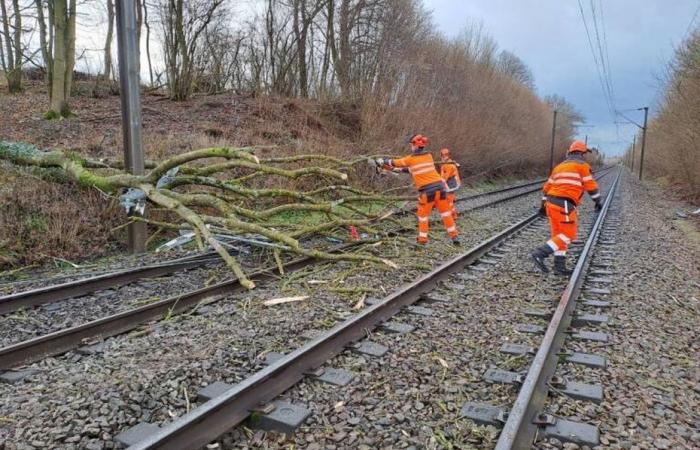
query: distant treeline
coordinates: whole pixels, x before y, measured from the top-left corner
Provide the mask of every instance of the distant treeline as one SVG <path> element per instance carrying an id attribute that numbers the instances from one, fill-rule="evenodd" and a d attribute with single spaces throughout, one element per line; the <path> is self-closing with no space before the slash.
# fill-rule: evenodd
<path id="1" fill-rule="evenodd" d="M 246 3 L 248 10 L 242 13 L 240 3 L 229 0 L 137 0 L 137 37 L 147 62 L 145 83 L 150 89 L 161 88 L 173 100 L 184 100 L 193 95 L 231 91 L 258 96 L 266 95 L 317 99 L 322 102 L 341 102 L 358 106 L 362 113 L 356 136 L 359 144 L 366 147 L 395 146 L 405 134 L 419 131 L 430 136 L 432 147 L 450 146 L 468 173 L 522 173 L 548 167 L 552 108 L 559 109 L 555 158 L 560 159 L 581 116 L 562 97 L 552 96 L 542 99 L 535 93 L 533 76 L 525 63 L 512 53 L 500 49 L 479 24 L 468 24 L 456 38 L 443 37 L 421 0 L 259 0 Z M 74 0 L 1 0 L 4 29 L 0 57 L 8 74 L 10 92 L 22 90 L 20 73 L 28 67 L 42 66 L 52 99 L 49 117 L 70 115 L 73 68 L 82 51 L 75 48 L 76 15 L 90 16 L 107 30 L 103 54 L 103 67 L 98 78 L 115 90 L 115 4 L 113 0 L 81 2 Z"/>
<path id="2" fill-rule="evenodd" d="M 643 171 L 645 176 L 659 179 L 663 184 L 672 188 L 690 201 L 700 202 L 700 40 L 700 26 L 679 47 L 667 68 L 664 92 L 659 105 L 659 113 L 649 122 Z M 637 173 L 639 169 L 640 150 L 638 144 L 634 157 L 634 169 Z M 626 160 L 629 166 L 632 162 L 632 149 L 628 149 Z M 640 137 L 636 139 L 639 144 Z"/>

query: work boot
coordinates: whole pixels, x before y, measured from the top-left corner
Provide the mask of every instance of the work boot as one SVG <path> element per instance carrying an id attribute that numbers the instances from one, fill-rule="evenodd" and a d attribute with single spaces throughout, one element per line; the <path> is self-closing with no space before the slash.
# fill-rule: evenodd
<path id="1" fill-rule="evenodd" d="M 454 238 L 452 238 L 451 241 L 454 246 L 461 246 L 461 241 L 456 237 Z"/>
<path id="2" fill-rule="evenodd" d="M 531 254 L 531 258 L 539 270 L 544 273 L 549 273 L 549 268 L 545 264 L 545 260 L 549 255 L 553 253 L 553 252 L 549 246 L 544 246 L 536 248 Z"/>
<path id="3" fill-rule="evenodd" d="M 561 275 L 569 276 L 574 272 L 571 270 L 566 268 L 566 257 L 561 255 L 555 255 L 554 260 L 554 274 Z"/>

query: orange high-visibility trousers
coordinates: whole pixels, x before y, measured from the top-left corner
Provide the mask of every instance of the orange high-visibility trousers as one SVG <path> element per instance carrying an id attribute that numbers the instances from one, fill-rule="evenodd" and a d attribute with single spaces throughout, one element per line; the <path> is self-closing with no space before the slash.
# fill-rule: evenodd
<path id="1" fill-rule="evenodd" d="M 550 225 L 551 233 L 551 239 L 547 241 L 547 245 L 552 249 L 556 256 L 565 255 L 569 244 L 577 237 L 577 213 L 576 209 L 570 210 L 548 202 L 547 201 L 545 206 Z"/>
<path id="2" fill-rule="evenodd" d="M 428 242 L 429 224 L 430 215 L 434 206 L 436 206 L 441 216 L 444 225 L 448 234 L 452 238 L 456 238 L 458 233 L 454 219 L 452 215 L 451 207 L 450 203 L 442 191 L 439 191 L 429 194 L 422 193 L 419 197 L 417 212 L 418 222 L 418 233 L 417 242 L 423 244 Z"/>
<path id="3" fill-rule="evenodd" d="M 449 201 L 451 209 L 453 219 L 456 221 L 458 216 L 458 214 L 455 203 L 456 196 L 456 192 L 448 192 L 447 195 L 447 200 Z"/>

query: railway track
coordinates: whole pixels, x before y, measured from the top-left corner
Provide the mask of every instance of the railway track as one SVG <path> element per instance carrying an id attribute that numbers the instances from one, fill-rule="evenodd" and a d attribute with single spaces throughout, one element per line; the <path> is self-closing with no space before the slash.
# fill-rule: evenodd
<path id="1" fill-rule="evenodd" d="M 210 286 L 190 291 L 73 326 L 10 344 L 0 349 L 0 370 L 8 370 L 40 360 L 48 356 L 62 354 L 69 350 L 81 347 L 87 352 L 91 352 L 103 339 L 132 330 L 148 322 L 185 311 L 203 302 L 208 303 L 243 290 L 236 280 L 227 280 Z M 122 271 L 37 289 L 0 298 L 0 311 L 7 312 L 28 306 L 58 302 L 94 291 L 128 283 L 147 276 L 159 276 L 218 262 L 217 258 L 208 253 L 160 264 Z M 541 180 L 534 181 L 458 199 L 464 205 L 476 200 L 478 204 L 467 207 L 466 212 L 498 204 L 539 191 Z M 257 281 L 269 280 L 278 276 L 277 266 L 256 270 L 250 275 Z M 303 268 L 315 262 L 307 257 L 291 261 L 284 266 L 285 272 L 292 272 Z M 332 251 L 343 251 L 356 245 L 352 243 L 335 247 Z"/>
<path id="2" fill-rule="evenodd" d="M 276 360 L 267 367 L 235 385 L 219 385 L 217 395 L 210 393 L 210 399 L 186 414 L 161 428 L 143 423 L 136 432 L 148 432 L 131 443 L 130 449 L 181 449 L 198 448 L 214 440 L 252 415 L 256 421 L 262 415 L 276 412 L 268 406 L 276 397 L 296 385 L 323 378 L 328 372 L 335 373 L 335 369 L 319 369 L 329 360 L 351 346 L 355 351 L 383 355 L 389 348 L 376 342 L 361 341 L 372 331 L 380 327 L 398 334 L 409 332 L 411 327 L 392 326 L 390 319 L 410 313 L 440 322 L 440 314 L 423 307 L 406 308 L 417 302 L 423 301 L 439 305 L 442 313 L 454 318 L 469 304 L 463 298 L 458 301 L 445 300 L 443 292 L 449 292 L 463 297 L 469 294 L 461 282 L 475 281 L 479 274 L 493 270 L 519 246 L 507 241 L 535 233 L 541 235 L 546 227 L 536 214 L 531 214 L 514 224 L 410 283 L 402 286 L 391 294 Z M 607 194 L 603 209 L 589 228 L 583 223 L 589 237 L 578 252 L 578 263 L 566 286 L 554 286 L 555 291 L 563 287 L 564 292 L 547 328 L 527 374 L 506 375 L 492 367 L 486 373 L 496 375 L 486 385 L 500 386 L 510 377 L 517 386 L 521 384 L 496 448 L 529 448 L 538 431 L 551 432 L 558 430 L 560 439 L 575 441 L 572 423 L 541 415 L 550 385 L 554 384 L 558 391 L 581 389 L 581 385 L 561 383 L 553 375 L 565 337 L 571 323 L 598 323 L 601 315 L 574 316 L 573 312 L 581 293 L 594 250 L 614 196 L 619 177 L 619 171 Z M 496 406 L 467 402 L 460 415 L 478 421 L 487 418 L 493 422 L 506 415 Z M 542 330 L 539 326 L 517 326 L 516 336 L 534 336 Z M 502 313 L 507 324 L 517 315 L 512 304 L 504 301 Z M 511 400 L 513 389 L 498 387 L 495 394 L 500 402 Z M 518 358 L 524 360 L 531 351 L 531 346 L 520 344 Z M 590 295 L 605 294 L 604 288 L 587 288 Z M 597 360 L 585 355 L 567 355 L 588 362 Z M 530 278 L 519 282 L 529 284 L 536 293 L 538 285 Z M 592 430 L 582 425 L 580 434 L 593 436 Z M 456 339 L 459 329 L 449 331 L 449 339 Z M 488 335 L 488 345 L 496 345 L 495 335 Z M 487 397 L 493 393 L 488 389 L 480 389 L 481 395 Z M 471 381 L 476 386 L 485 383 L 480 374 L 479 379 Z M 589 301 L 589 306 L 602 307 L 603 303 Z M 285 408 L 277 404 L 277 411 L 284 416 Z M 592 278 L 589 283 L 601 283 L 600 279 Z M 442 329 L 435 332 L 445 332 L 446 328 L 442 322 Z M 299 397 L 308 399 L 308 391 Z M 286 393 L 293 399 L 296 393 Z M 597 335 L 576 332 L 585 336 Z M 382 363 L 380 370 L 387 370 Z"/>
<path id="3" fill-rule="evenodd" d="M 160 277 L 180 271 L 220 262 L 218 256 L 212 250 L 204 253 L 176 259 L 157 264 L 150 264 L 140 267 L 128 269 L 122 269 L 93 276 L 82 277 L 78 274 L 69 276 L 75 279 L 61 283 L 44 286 L 0 296 L 0 316 L 23 309 L 86 295 L 95 292 L 128 284 L 142 279 Z M 479 209 L 530 194 L 539 190 L 544 179 L 539 179 L 532 181 L 518 184 L 494 190 L 458 198 L 457 202 L 463 204 L 495 196 L 502 197 L 489 201 L 485 201 L 470 208 L 469 210 Z M 401 210 L 397 215 L 404 215 L 413 213 L 412 209 Z M 606 173 L 610 168 L 601 169 L 600 173 Z"/>
<path id="4" fill-rule="evenodd" d="M 151 264 L 141 267 L 119 270 L 108 273 L 87 277 L 76 275 L 77 279 L 62 283 L 44 286 L 7 295 L 0 297 L 0 315 L 7 314 L 24 308 L 33 307 L 89 294 L 98 291 L 128 284 L 141 279 L 159 277 L 172 274 L 176 272 L 202 266 L 208 264 L 221 262 L 213 250 L 201 254 L 185 257 L 157 264 Z M 460 198 L 456 201 L 460 203 L 465 203 L 488 197 L 507 194 L 501 198 L 490 202 L 486 201 L 475 207 L 480 208 L 529 194 L 539 189 L 543 180 L 539 179 L 534 181 L 528 182 Z M 413 210 L 403 210 L 398 215 L 410 214 Z M 521 191 L 514 195 L 508 195 L 514 191 Z"/>

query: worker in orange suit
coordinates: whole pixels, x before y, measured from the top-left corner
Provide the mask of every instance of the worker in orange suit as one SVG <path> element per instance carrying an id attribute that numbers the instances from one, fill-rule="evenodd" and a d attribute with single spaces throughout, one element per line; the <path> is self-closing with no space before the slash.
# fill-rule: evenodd
<path id="1" fill-rule="evenodd" d="M 411 154 L 399 159 L 378 158 L 375 163 L 389 171 L 398 168 L 411 174 L 415 185 L 419 192 L 417 213 L 418 221 L 418 230 L 417 243 L 424 244 L 428 243 L 429 219 L 433 207 L 437 207 L 448 234 L 454 244 L 459 246 L 458 231 L 451 210 L 450 204 L 447 198 L 447 188 L 444 181 L 437 170 L 432 156 L 425 148 L 428 141 L 424 135 L 416 134 L 409 139 Z"/>
<path id="2" fill-rule="evenodd" d="M 450 203 L 454 221 L 457 219 L 457 210 L 455 204 L 456 192 L 461 186 L 461 179 L 459 173 L 459 164 L 451 158 L 450 152 L 448 148 L 443 148 L 441 151 L 441 176 L 446 183 L 447 198 Z"/>
<path id="3" fill-rule="evenodd" d="M 577 140 L 572 143 L 567 153 L 566 159 L 554 168 L 549 178 L 544 185 L 543 190 L 544 194 L 540 214 L 548 216 L 551 232 L 551 238 L 546 244 L 534 250 L 531 254 L 533 261 L 540 270 L 545 273 L 549 272 L 544 260 L 550 255 L 554 253 L 554 273 L 561 275 L 571 275 L 571 270 L 566 269 L 566 251 L 569 244 L 577 237 L 577 210 L 584 193 L 587 192 L 595 203 L 595 210 L 599 212 L 602 208 L 602 203 L 598 185 L 592 174 L 591 167 L 584 159 L 584 155 L 588 150 L 584 141 Z"/>

